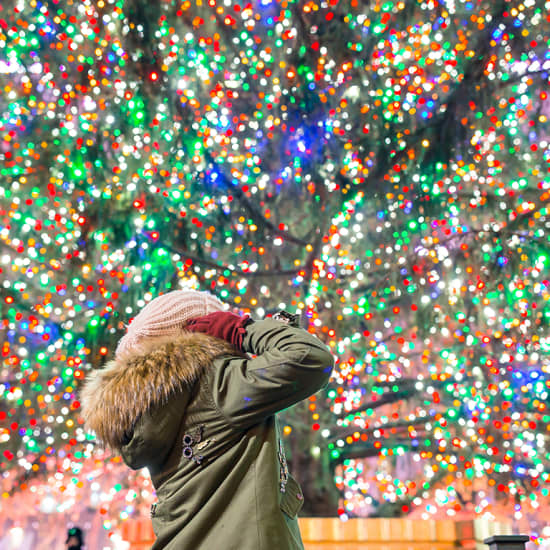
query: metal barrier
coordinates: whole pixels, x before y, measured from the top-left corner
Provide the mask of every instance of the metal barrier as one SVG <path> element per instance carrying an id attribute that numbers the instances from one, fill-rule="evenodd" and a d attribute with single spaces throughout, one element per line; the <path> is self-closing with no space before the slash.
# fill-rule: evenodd
<path id="1" fill-rule="evenodd" d="M 299 518 L 300 527 L 305 550 L 525 550 L 525 543 L 529 540 L 529 536 L 513 535 L 511 524 L 485 520 L 457 521 L 449 520 L 424 520 L 401 518 L 354 519 L 344 522 L 337 518 Z M 130 550 L 149 550 L 154 539 L 150 518 L 128 520 L 122 524 L 120 534 L 124 540 L 130 542 Z"/>
<path id="2" fill-rule="evenodd" d="M 525 543 L 529 541 L 529 537 L 525 535 L 498 535 L 487 538 L 484 541 L 485 544 L 489 545 L 489 550 L 525 550 Z"/>

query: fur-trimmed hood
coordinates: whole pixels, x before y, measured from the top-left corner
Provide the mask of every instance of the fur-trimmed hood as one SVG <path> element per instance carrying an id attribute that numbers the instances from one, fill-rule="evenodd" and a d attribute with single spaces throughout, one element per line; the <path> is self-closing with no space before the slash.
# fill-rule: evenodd
<path id="1" fill-rule="evenodd" d="M 94 431 L 103 444 L 111 448 L 119 450 L 141 416 L 154 407 L 167 403 L 170 396 L 179 391 L 190 389 L 198 379 L 202 371 L 210 366 L 215 357 L 236 352 L 228 343 L 203 333 L 185 332 L 177 338 L 172 337 L 153 340 L 139 353 L 130 352 L 107 363 L 104 368 L 93 371 L 88 375 L 81 394 L 82 412 L 86 428 Z"/>

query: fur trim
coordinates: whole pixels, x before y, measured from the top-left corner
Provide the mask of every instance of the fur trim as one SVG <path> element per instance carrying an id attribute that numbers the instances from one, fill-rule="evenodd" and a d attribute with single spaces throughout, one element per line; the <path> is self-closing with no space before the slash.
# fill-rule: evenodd
<path id="1" fill-rule="evenodd" d="M 95 432 L 97 436 L 106 446 L 120 450 L 125 434 L 131 433 L 135 423 L 147 410 L 166 402 L 171 395 L 186 388 L 190 388 L 198 379 L 202 371 L 210 365 L 216 356 L 238 353 L 234 348 L 224 341 L 202 333 L 184 332 L 181 336 L 155 339 L 144 346 L 143 350 L 138 353 L 129 352 L 107 363 L 104 368 L 93 371 L 89 374 L 81 393 L 82 413 L 86 428 Z"/>

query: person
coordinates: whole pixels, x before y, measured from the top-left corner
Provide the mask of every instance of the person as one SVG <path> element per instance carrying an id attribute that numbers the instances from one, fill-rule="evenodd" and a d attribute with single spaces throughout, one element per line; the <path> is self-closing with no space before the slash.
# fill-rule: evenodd
<path id="1" fill-rule="evenodd" d="M 67 533 L 66 546 L 67 550 L 81 550 L 84 543 L 83 538 L 83 534 L 82 530 L 78 527 L 73 527 L 68 529 Z"/>
<path id="2" fill-rule="evenodd" d="M 293 325 L 292 316 L 284 312 L 274 318 L 256 320 L 229 312 L 221 301 L 207 292 L 178 290 L 156 297 L 139 312 L 118 344 L 114 359 L 89 375 L 82 394 L 83 414 L 86 424 L 106 446 L 118 451 L 131 469 L 148 468 L 158 498 L 150 510 L 156 539 L 152 549 L 188 550 L 294 550 L 303 549 L 297 518 L 303 503 L 303 495 L 298 484 L 289 473 L 280 434 L 276 413 L 308 397 L 326 385 L 333 369 L 333 356 L 315 336 Z"/>

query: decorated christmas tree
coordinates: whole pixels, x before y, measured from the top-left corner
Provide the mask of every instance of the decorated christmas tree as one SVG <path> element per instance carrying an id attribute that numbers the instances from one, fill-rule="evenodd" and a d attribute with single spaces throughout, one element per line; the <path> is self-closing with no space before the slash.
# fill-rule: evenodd
<path id="1" fill-rule="evenodd" d="M 464 513 L 538 520 L 549 503 L 550 453 L 549 223 L 550 3 L 543 0 L 383 0 L 270 1 L 11 0 L 0 5 L 0 241 L 2 345 L 0 431 L 1 515 L 59 512 L 78 519 L 83 509 L 100 510 L 107 533 L 122 520 L 145 513 L 154 496 L 146 471 L 130 475 L 118 457 L 105 454 L 82 428 L 78 391 L 89 370 L 104 365 L 132 317 L 154 296 L 178 288 L 208 289 L 238 311 L 260 319 L 282 308 L 301 315 L 302 325 L 328 345 L 337 359 L 330 387 L 282 415 L 289 462 L 306 492 L 305 513 L 313 515 L 459 517 Z"/>

